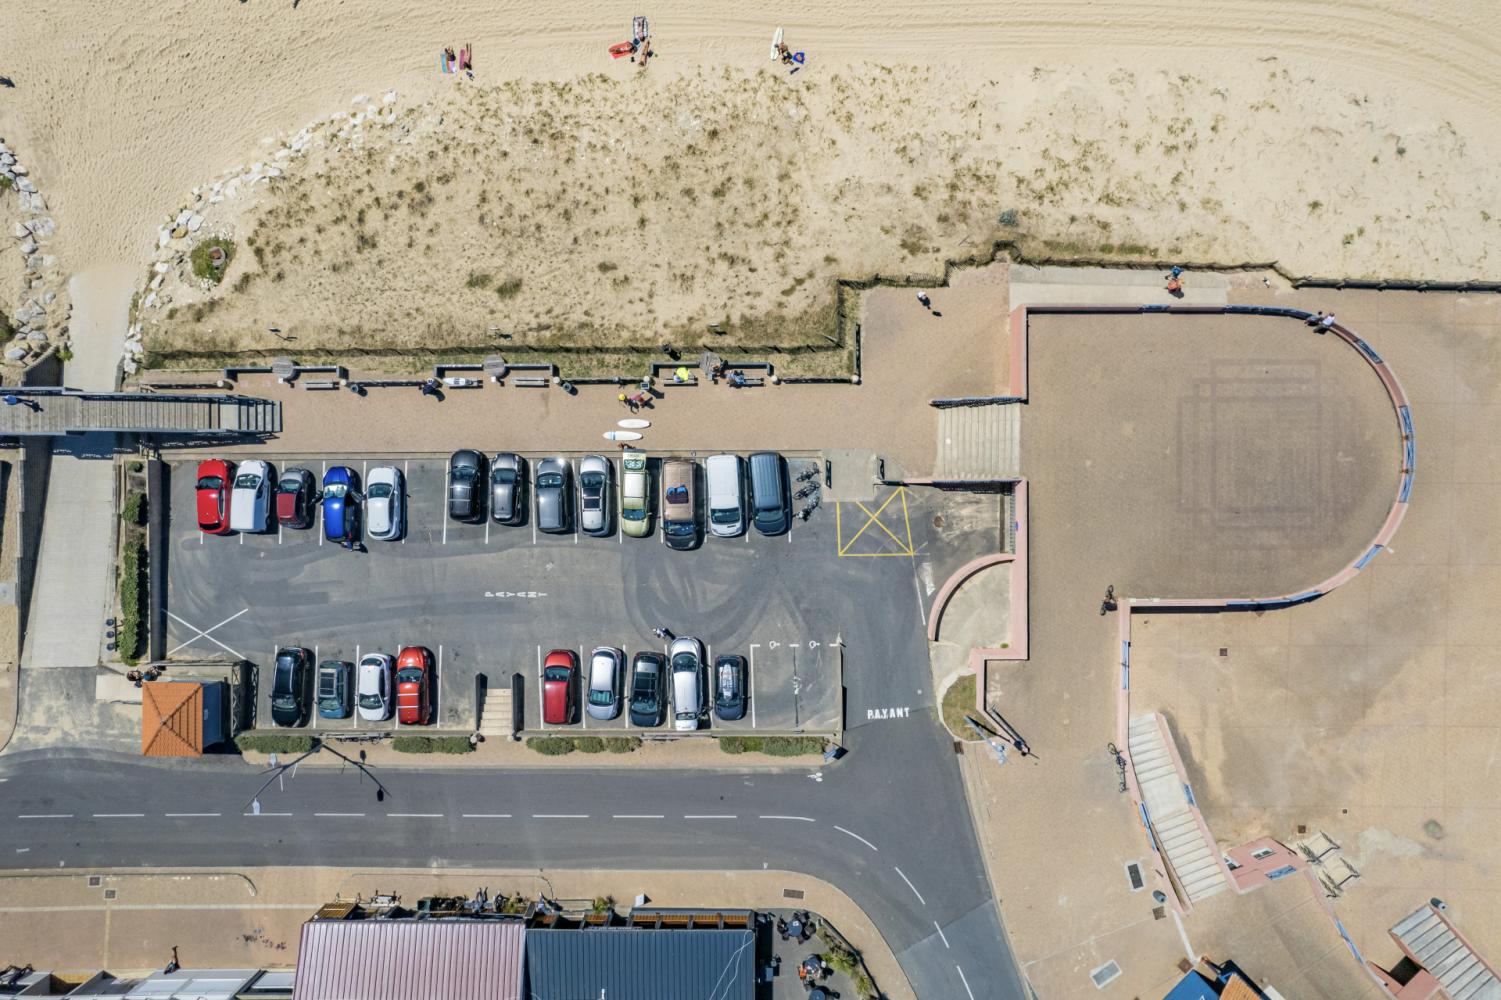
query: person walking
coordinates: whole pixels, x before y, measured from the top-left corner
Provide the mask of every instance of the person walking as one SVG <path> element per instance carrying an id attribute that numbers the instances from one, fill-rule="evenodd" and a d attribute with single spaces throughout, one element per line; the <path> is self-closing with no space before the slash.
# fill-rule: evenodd
<path id="1" fill-rule="evenodd" d="M 931 312 L 933 307 L 930 296 L 924 291 L 917 291 L 916 296 L 918 301 L 925 309 Z"/>
<path id="2" fill-rule="evenodd" d="M 430 377 L 422 383 L 421 391 L 424 396 L 438 396 L 441 384 L 439 380 L 435 377 Z"/>
<path id="3" fill-rule="evenodd" d="M 1317 325 L 1317 329 L 1320 334 L 1327 333 L 1333 326 L 1335 322 L 1335 317 L 1333 313 L 1322 316 Z"/>
<path id="4" fill-rule="evenodd" d="M 653 635 L 661 639 L 668 641 L 674 640 L 676 637 L 672 631 L 665 627 L 659 626 L 652 629 Z"/>

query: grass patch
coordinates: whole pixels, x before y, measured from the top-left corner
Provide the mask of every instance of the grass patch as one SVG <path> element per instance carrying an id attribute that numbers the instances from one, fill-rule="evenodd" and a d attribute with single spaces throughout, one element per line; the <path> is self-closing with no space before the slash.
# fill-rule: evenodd
<path id="1" fill-rule="evenodd" d="M 592 754 L 605 752 L 616 753 L 631 753 L 642 745 L 640 738 L 627 736 L 615 737 L 586 736 L 545 736 L 528 738 L 525 743 L 529 748 L 541 754 L 552 756 L 564 755 L 576 751 Z"/>
<path id="2" fill-rule="evenodd" d="M 941 705 L 941 713 L 944 724 L 958 740 L 973 741 L 977 739 L 973 729 L 965 722 L 966 716 L 976 716 L 975 707 L 977 678 L 973 673 L 960 678 L 952 684 L 944 695 Z"/>
<path id="3" fill-rule="evenodd" d="M 627 753 L 635 751 L 643 744 L 639 737 L 604 737 L 605 750 L 612 753 Z"/>
<path id="4" fill-rule="evenodd" d="M 489 273 L 481 272 L 471 272 L 468 276 L 465 283 L 466 288 L 475 289 L 488 287 L 491 283 L 493 279 Z"/>
<path id="5" fill-rule="evenodd" d="M 190 254 L 191 267 L 194 275 L 211 283 L 217 285 L 232 261 L 235 250 L 234 241 L 220 237 L 214 237 L 200 243 L 193 248 Z M 224 259 L 222 265 L 216 266 L 210 255 L 215 247 L 224 251 Z"/>
<path id="6" fill-rule="evenodd" d="M 512 277 L 504 280 L 495 286 L 496 295 L 503 300 L 513 299 L 520 293 L 523 283 L 522 279 L 518 277 Z"/>
<path id="7" fill-rule="evenodd" d="M 717 741 L 722 752 L 734 755 L 746 753 L 756 753 L 776 757 L 790 757 L 813 754 L 821 754 L 825 747 L 825 740 L 820 737 L 772 737 L 726 736 Z"/>
<path id="8" fill-rule="evenodd" d="M 131 491 L 122 507 L 121 517 L 126 523 L 134 525 L 142 525 L 146 523 L 146 495 L 139 491 Z"/>
<path id="9" fill-rule="evenodd" d="M 312 737 L 298 734 L 253 734 L 247 733 L 236 737 L 235 743 L 240 752 L 284 753 L 303 753 L 312 749 L 314 741 Z"/>
<path id="10" fill-rule="evenodd" d="M 573 738 L 575 748 L 581 752 L 591 754 L 604 752 L 605 747 L 604 742 L 600 737 L 592 736 L 580 736 Z"/>
<path id="11" fill-rule="evenodd" d="M 452 736 L 401 735 L 395 737 L 392 742 L 393 750 L 404 753 L 429 753 L 464 754 L 472 752 L 473 746 L 467 736 Z"/>
<path id="12" fill-rule="evenodd" d="M 126 542 L 119 578 L 119 596 L 121 611 L 120 627 L 117 632 L 117 649 L 123 663 L 134 665 L 137 661 L 142 639 L 141 606 L 148 584 L 145 578 L 145 544 L 138 538 L 133 538 Z"/>

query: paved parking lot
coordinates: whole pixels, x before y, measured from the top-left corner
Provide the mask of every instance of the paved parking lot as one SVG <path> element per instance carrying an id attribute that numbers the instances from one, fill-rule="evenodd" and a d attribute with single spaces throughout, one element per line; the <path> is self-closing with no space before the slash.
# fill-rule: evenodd
<path id="1" fill-rule="evenodd" d="M 471 730 L 477 723 L 478 679 L 501 686 L 519 671 L 526 680 L 525 725 L 541 729 L 537 674 L 540 657 L 553 647 L 580 650 L 582 664 L 595 645 L 619 646 L 629 654 L 662 646 L 650 631 L 657 625 L 703 640 L 708 654 L 739 653 L 751 664 L 746 719 L 712 727 L 771 732 L 836 732 L 846 717 L 870 718 L 868 707 L 907 708 L 929 704 L 921 629 L 933 583 L 971 552 L 995 545 L 995 500 L 886 489 L 876 505 L 827 504 L 781 537 L 706 538 L 695 552 L 670 551 L 657 535 L 643 539 L 623 537 L 613 522 L 608 537 L 538 533 L 531 518 L 520 527 L 459 524 L 445 517 L 446 456 L 394 459 L 268 459 L 275 470 L 302 465 L 320 478 L 328 465 L 347 464 L 362 476 L 384 463 L 404 469 L 408 493 L 407 533 L 401 542 L 367 541 L 363 554 L 322 541 L 321 521 L 308 530 L 274 529 L 265 535 L 202 536 L 193 518 L 194 463 L 172 465 L 167 645 L 172 658 L 232 657 L 267 668 L 277 646 L 301 644 L 323 659 L 355 660 L 372 649 L 395 654 L 405 645 L 426 645 L 436 655 L 436 726 Z M 310 727 L 389 732 L 396 724 L 314 719 Z M 269 672 L 258 695 L 258 725 L 269 725 Z M 626 728 L 624 713 L 618 720 L 581 722 L 571 729 Z M 958 507 L 987 513 L 955 517 Z M 956 537 L 953 524 L 971 527 Z M 788 457 L 794 473 L 803 460 Z"/>

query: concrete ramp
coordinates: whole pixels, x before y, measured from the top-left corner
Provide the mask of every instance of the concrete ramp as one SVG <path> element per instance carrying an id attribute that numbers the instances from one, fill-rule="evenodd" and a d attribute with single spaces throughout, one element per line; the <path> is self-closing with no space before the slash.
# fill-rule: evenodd
<path id="1" fill-rule="evenodd" d="M 1021 404 L 1008 403 L 940 408 L 937 435 L 937 458 L 933 478 L 941 480 L 980 480 L 1011 479 L 1020 476 L 1020 422 Z"/>
<path id="2" fill-rule="evenodd" d="M 1129 755 L 1152 833 L 1178 884 L 1190 903 L 1212 896 L 1228 887 L 1216 846 L 1205 835 L 1193 806 L 1192 792 L 1158 716 L 1154 713 L 1131 718 L 1129 725 Z"/>

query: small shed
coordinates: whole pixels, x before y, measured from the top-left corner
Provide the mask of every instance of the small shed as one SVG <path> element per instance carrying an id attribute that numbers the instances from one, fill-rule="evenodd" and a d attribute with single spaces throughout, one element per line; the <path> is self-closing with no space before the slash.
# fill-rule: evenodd
<path id="1" fill-rule="evenodd" d="M 224 681 L 153 681 L 142 684 L 142 753 L 146 756 L 177 757 L 199 756 L 224 740 L 225 707 L 227 703 L 227 687 Z"/>

